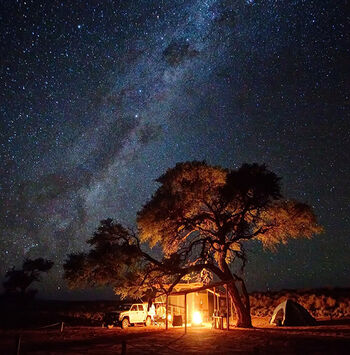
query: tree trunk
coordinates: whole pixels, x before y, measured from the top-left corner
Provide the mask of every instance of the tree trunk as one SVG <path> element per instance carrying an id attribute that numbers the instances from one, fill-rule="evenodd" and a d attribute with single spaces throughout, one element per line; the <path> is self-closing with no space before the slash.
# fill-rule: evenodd
<path id="1" fill-rule="evenodd" d="M 237 288 L 233 281 L 232 282 L 228 284 L 228 286 L 229 292 L 232 299 L 233 303 L 237 316 L 237 321 L 236 325 L 237 327 L 246 328 L 250 328 L 252 327 L 251 318 L 249 307 L 250 306 L 246 307 L 243 303 L 241 297 Z"/>
<path id="2" fill-rule="evenodd" d="M 243 281 L 242 281 L 242 290 L 243 296 L 245 300 L 245 305 L 243 302 L 240 294 L 237 288 L 235 283 L 231 272 L 225 260 L 225 254 L 223 253 L 219 259 L 218 263 L 220 270 L 224 272 L 227 277 L 227 281 L 232 281 L 228 285 L 229 292 L 232 299 L 237 316 L 237 321 L 236 326 L 243 328 L 250 328 L 252 327 L 250 311 L 250 306 L 249 297 Z"/>
<path id="3" fill-rule="evenodd" d="M 249 313 L 250 315 L 250 302 L 249 295 L 248 293 L 244 282 L 243 279 L 241 281 L 240 279 L 242 291 L 242 294 L 244 298 L 245 303 L 245 307 Z"/>

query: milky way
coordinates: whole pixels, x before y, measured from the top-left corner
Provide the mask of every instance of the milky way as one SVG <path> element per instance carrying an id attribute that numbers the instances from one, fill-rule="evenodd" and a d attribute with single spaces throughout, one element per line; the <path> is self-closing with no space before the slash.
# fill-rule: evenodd
<path id="1" fill-rule="evenodd" d="M 62 263 L 68 253 L 84 250 L 88 239 L 102 218 L 112 217 L 132 226 L 137 212 L 156 188 L 154 179 L 178 161 L 205 160 L 212 164 L 234 168 L 245 162 L 265 163 L 282 178 L 284 195 L 310 203 L 327 231 L 315 240 L 294 242 L 280 248 L 276 254 L 267 253 L 254 243 L 250 245 L 251 259 L 246 272 L 250 290 L 289 287 L 349 286 L 350 258 L 349 232 L 350 190 L 349 68 L 345 26 L 345 1 L 274 1 L 178 0 L 100 1 L 28 1 L 3 1 L 0 6 L 1 34 L 1 151 L 1 242 L 1 273 L 13 265 L 17 265 L 26 257 L 46 256 L 57 263 L 41 292 L 48 296 L 63 297 L 66 293 L 62 275 Z"/>

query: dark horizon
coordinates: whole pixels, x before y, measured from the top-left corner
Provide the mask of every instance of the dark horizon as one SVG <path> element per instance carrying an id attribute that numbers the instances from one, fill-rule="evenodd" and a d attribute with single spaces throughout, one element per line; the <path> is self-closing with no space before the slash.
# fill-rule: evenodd
<path id="1" fill-rule="evenodd" d="M 119 296 L 114 294 L 112 290 L 104 289 L 106 290 L 90 290 L 90 293 L 85 290 L 76 290 L 68 291 L 67 289 L 65 294 L 61 294 L 59 298 L 58 298 L 53 295 L 51 296 L 47 295 L 43 298 L 41 293 L 38 294 L 37 301 L 42 301 L 75 302 L 97 302 L 101 301 L 112 302 L 114 301 L 119 302 L 125 302 L 128 300 L 122 300 Z M 249 290 L 249 294 L 272 292 L 270 293 L 289 292 L 310 292 L 327 290 L 331 292 L 335 291 L 340 290 L 350 291 L 350 286 L 324 286 L 322 287 L 316 287 L 294 288 L 287 288 L 264 290 Z"/>

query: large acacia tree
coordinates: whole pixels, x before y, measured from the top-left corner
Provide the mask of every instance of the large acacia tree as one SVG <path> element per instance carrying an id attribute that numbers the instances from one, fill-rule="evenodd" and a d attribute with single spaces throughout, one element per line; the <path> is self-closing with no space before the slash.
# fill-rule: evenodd
<path id="1" fill-rule="evenodd" d="M 72 286 L 86 284 L 109 284 L 114 286 L 116 292 L 124 296 L 146 294 L 153 296 L 160 292 L 168 292 L 188 274 L 210 272 L 218 279 L 227 282 L 229 290 L 237 315 L 237 327 L 250 327 L 251 323 L 249 298 L 243 277 L 243 272 L 248 256 L 244 246 L 247 241 L 255 239 L 262 243 L 264 247 L 273 249 L 280 243 L 286 243 L 289 238 L 310 238 L 321 230 L 310 207 L 303 203 L 282 198 L 280 190 L 280 179 L 263 165 L 247 164 L 236 170 L 229 170 L 209 165 L 204 162 L 188 162 L 177 164 L 174 168 L 170 169 L 157 180 L 160 185 L 148 203 L 142 208 L 137 217 L 138 233 L 134 233 L 121 225 L 110 220 L 103 221 L 94 236 L 89 242 L 93 248 L 89 253 L 71 255 L 65 265 L 65 276 Z M 145 245 L 158 248 L 158 255 L 145 252 Z"/>

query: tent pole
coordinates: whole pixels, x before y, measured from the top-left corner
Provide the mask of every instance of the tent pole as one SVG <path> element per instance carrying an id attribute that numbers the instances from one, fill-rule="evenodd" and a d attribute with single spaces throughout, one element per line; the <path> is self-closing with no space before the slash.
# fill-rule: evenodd
<path id="1" fill-rule="evenodd" d="M 217 316 L 216 307 L 216 291 L 215 287 L 213 288 L 214 292 L 213 296 L 214 306 L 214 312 L 213 317 Z M 214 328 L 218 327 L 217 326 L 216 321 L 217 323 L 217 318 L 213 318 L 214 322 Z"/>
<path id="2" fill-rule="evenodd" d="M 227 315 L 226 316 L 227 326 L 227 330 L 229 330 L 229 297 L 228 290 L 228 286 L 227 284 L 225 285 L 226 291 L 226 311 Z"/>
<path id="3" fill-rule="evenodd" d="M 166 294 L 166 330 L 168 330 L 168 294 Z"/>
<path id="4" fill-rule="evenodd" d="M 185 335 L 187 332 L 187 294 L 185 293 L 184 297 L 185 295 Z"/>
<path id="5" fill-rule="evenodd" d="M 216 313 L 216 290 L 214 286 L 214 313 Z"/>
<path id="6" fill-rule="evenodd" d="M 231 314 L 232 322 L 234 322 L 234 318 L 233 313 L 234 312 L 233 308 L 233 304 L 231 296 L 229 296 L 230 298 L 230 304 Z"/>

